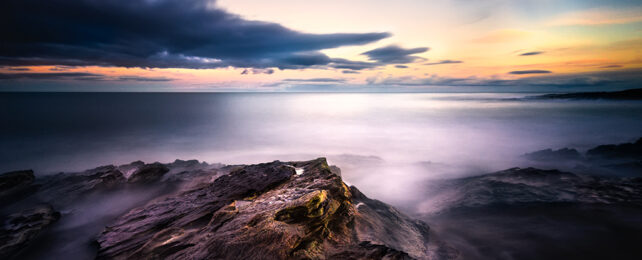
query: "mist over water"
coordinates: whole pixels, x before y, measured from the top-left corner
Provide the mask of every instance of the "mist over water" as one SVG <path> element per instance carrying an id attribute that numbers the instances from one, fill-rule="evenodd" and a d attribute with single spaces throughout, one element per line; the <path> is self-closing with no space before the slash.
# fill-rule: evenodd
<path id="1" fill-rule="evenodd" d="M 586 213 L 566 208 L 516 209 L 443 215 L 426 215 L 438 198 L 429 197 L 432 181 L 483 174 L 513 167 L 524 167 L 534 165 L 521 156 L 525 153 L 548 148 L 575 147 L 581 152 L 598 145 L 633 141 L 642 135 L 642 102 L 519 100 L 526 94 L 386 94 L 284 93 L 280 94 L 234 93 L 0 93 L 0 172 L 23 169 L 34 169 L 36 175 L 42 176 L 61 172 L 81 171 L 101 165 L 130 163 L 135 160 L 169 162 L 179 159 L 196 159 L 212 163 L 247 164 L 279 160 L 307 160 L 322 156 L 341 168 L 344 181 L 357 187 L 368 196 L 389 203 L 407 213 L 426 221 L 471 259 L 502 257 L 508 259 L 528 255 L 540 258 L 549 256 L 528 245 L 536 240 L 541 245 L 556 245 L 558 230 L 568 227 L 562 234 L 577 243 L 552 251 L 573 254 L 575 248 L 603 244 L 603 240 L 587 241 L 578 238 L 595 236 L 594 227 L 601 225 L 607 232 L 598 235 L 608 241 L 611 228 L 625 226 L 629 237 L 635 237 L 639 221 L 616 221 L 610 226 L 612 213 L 582 222 L 576 222 Z M 39 242 L 38 248 L 25 256 L 27 260 L 53 255 L 69 259 L 91 258 L 96 252 L 90 241 L 116 216 L 158 195 L 165 187 L 149 187 L 148 189 L 115 191 L 86 198 L 60 208 L 63 215 L 61 222 Z M 626 208 L 615 212 L 624 216 L 636 216 L 638 211 Z M 546 230 L 530 216 L 552 215 L 544 218 Z M 613 242 L 609 248 L 627 244 Z M 549 162 L 547 167 L 561 168 Z M 543 238 L 532 238 L 531 233 Z"/>
<path id="2" fill-rule="evenodd" d="M 522 165 L 520 154 L 546 148 L 574 147 L 581 151 L 599 144 L 629 142 L 642 135 L 642 102 L 582 101 L 515 101 L 526 94 L 368 94 L 336 93 L 79 93 L 1 93 L 0 98 L 0 119 L 3 123 L 0 133 L 0 171 L 34 169 L 37 175 L 66 171 L 79 171 L 100 165 L 128 163 L 135 160 L 168 162 L 177 159 L 193 159 L 230 164 L 303 159 L 324 156 L 343 169 L 344 179 L 378 198 L 392 202 L 404 199 L 412 185 L 423 179 L 451 177 L 489 172 Z"/>

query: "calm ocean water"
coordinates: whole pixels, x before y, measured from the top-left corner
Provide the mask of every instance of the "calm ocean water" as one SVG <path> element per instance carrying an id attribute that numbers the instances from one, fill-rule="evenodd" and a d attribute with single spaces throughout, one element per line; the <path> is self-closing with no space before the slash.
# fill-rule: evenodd
<path id="1" fill-rule="evenodd" d="M 531 101 L 501 100 L 507 98 L 521 97 L 526 94 L 427 94 L 265 93 L 0 93 L 0 172 L 21 169 L 33 169 L 39 174 L 85 169 L 99 165 L 128 163 L 135 160 L 168 162 L 178 158 L 227 163 L 250 163 L 274 160 L 306 159 L 326 155 L 332 162 L 351 169 L 349 163 L 364 156 L 377 156 L 392 166 L 378 173 L 382 176 L 409 176 L 412 170 L 397 166 L 420 162 L 428 162 L 451 166 L 455 169 L 499 170 L 517 165 L 520 154 L 540 149 L 570 147 L 585 149 L 598 144 L 628 142 L 642 136 L 642 102 L 590 101 Z M 347 180 L 357 182 L 368 188 L 370 184 L 344 170 Z M 424 177 L 433 173 L 420 173 Z"/>

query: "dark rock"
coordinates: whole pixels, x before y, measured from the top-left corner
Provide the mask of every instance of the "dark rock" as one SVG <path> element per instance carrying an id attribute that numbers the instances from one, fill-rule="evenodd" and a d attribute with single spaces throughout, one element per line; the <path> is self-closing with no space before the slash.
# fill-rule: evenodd
<path id="1" fill-rule="evenodd" d="M 37 186 L 33 185 L 35 178 L 34 174 L 32 170 L 24 170 L 22 171 L 16 171 L 5 173 L 0 175 L 0 202 L 4 205 L 13 201 L 21 198 L 31 193 L 37 189 Z"/>
<path id="2" fill-rule="evenodd" d="M 549 94 L 531 97 L 537 99 L 601 99 L 624 100 L 642 100 L 642 87 L 637 89 L 632 89 L 620 91 L 610 92 L 584 92 L 576 93 L 554 94 Z"/>
<path id="3" fill-rule="evenodd" d="M 642 174 L 642 160 L 638 160 L 638 161 L 627 162 L 611 164 L 602 165 L 601 167 L 608 169 L 626 176 L 627 175 L 629 175 L 638 176 Z"/>
<path id="4" fill-rule="evenodd" d="M 550 161 L 556 162 L 565 161 L 578 161 L 583 160 L 582 156 L 576 149 L 568 148 L 565 148 L 557 150 L 547 149 L 525 154 L 522 156 L 530 160 L 537 161 L 545 161 L 543 162 Z"/>
<path id="5" fill-rule="evenodd" d="M 209 164 L 205 162 L 200 162 L 197 160 L 181 160 L 177 159 L 173 162 L 165 165 L 170 169 L 168 173 L 166 173 L 163 179 L 165 181 L 202 181 L 198 179 L 208 179 L 202 177 L 217 177 L 219 172 L 218 170 L 225 166 L 219 163 Z"/>
<path id="6" fill-rule="evenodd" d="M 138 160 L 131 163 L 118 166 L 118 170 L 124 174 L 125 178 L 128 178 L 133 173 L 137 170 L 145 165 L 146 164 L 142 161 Z"/>
<path id="7" fill-rule="evenodd" d="M 586 155 L 589 159 L 596 160 L 622 160 L 631 159 L 638 160 L 642 159 L 642 137 L 634 143 L 626 143 L 614 145 L 615 144 L 607 145 L 601 145 L 591 149 L 587 151 Z"/>
<path id="8" fill-rule="evenodd" d="M 372 244 L 371 242 L 367 241 L 361 243 L 356 247 L 350 247 L 346 248 L 341 252 L 330 256 L 328 259 L 400 259 L 407 260 L 414 259 L 407 254 L 407 253 L 393 249 L 383 245 Z"/>
<path id="9" fill-rule="evenodd" d="M 60 214 L 54 210 L 51 206 L 46 205 L 23 211 L 19 213 L 10 215 L 3 220 L 2 226 L 0 229 L 0 259 L 8 259 L 14 256 L 27 246 L 45 230 L 60 218 Z"/>
<path id="10" fill-rule="evenodd" d="M 44 176 L 40 178 L 41 187 L 35 195 L 42 201 L 53 205 L 58 208 L 64 205 L 68 205 L 73 202 L 78 200 L 80 196 L 85 196 L 94 193 L 118 189 L 126 183 L 126 180 L 122 173 L 113 165 L 108 165 L 95 168 L 79 173 L 62 173 L 50 176 Z"/>
<path id="11" fill-rule="evenodd" d="M 169 172 L 169 168 L 161 163 L 155 163 L 151 164 L 147 164 L 139 168 L 126 180 L 130 183 L 142 183 L 142 184 L 155 182 L 161 180 L 166 173 Z"/>
<path id="12" fill-rule="evenodd" d="M 619 176 L 623 177 L 642 176 L 642 137 L 633 143 L 613 144 L 601 145 L 588 150 L 585 155 L 581 155 L 577 150 L 570 148 L 565 148 L 557 150 L 547 149 L 525 154 L 522 156 L 535 164 L 530 166 L 542 168 L 554 168 L 600 176 Z"/>
<path id="13" fill-rule="evenodd" d="M 425 189 L 424 201 L 417 206 L 418 217 L 430 223 L 434 229 L 459 250 L 463 259 L 639 259 L 641 254 L 638 241 L 642 238 L 642 185 L 641 178 L 611 177 L 599 177 L 554 170 L 544 170 L 533 168 L 515 168 L 480 176 L 437 181 Z"/>
<path id="14" fill-rule="evenodd" d="M 97 240 L 99 247 L 98 259 L 161 258 L 184 259 L 334 259 L 338 258 L 397 259 L 435 259 L 456 257 L 456 251 L 448 248 L 429 235 L 430 231 L 427 225 L 409 218 L 383 203 L 369 199 L 354 188 L 350 189 L 331 170 L 324 158 L 302 162 L 275 162 L 255 165 L 227 166 L 220 170 L 228 172 L 210 183 L 205 183 L 131 211 L 106 228 Z"/>
<path id="15" fill-rule="evenodd" d="M 177 167 L 186 168 L 200 168 L 210 166 L 205 162 L 200 162 L 197 160 L 184 160 L 176 159 L 174 162 L 167 164 L 168 167 L 173 168 Z"/>
<path id="16" fill-rule="evenodd" d="M 331 172 L 341 177 L 341 169 L 338 167 L 334 165 L 331 165 L 330 168 Z"/>
<path id="17" fill-rule="evenodd" d="M 642 206 L 642 187 L 641 183 L 632 182 L 630 178 L 609 178 L 576 174 L 554 170 L 545 170 L 533 168 L 513 168 L 504 171 L 478 176 L 443 181 L 432 184 L 431 193 L 426 195 L 429 199 L 419 208 L 424 208 L 423 212 L 429 214 L 436 214 L 449 209 L 512 205 L 526 205 L 530 203 L 545 203 L 549 204 L 560 203 L 607 204 L 622 204 Z"/>

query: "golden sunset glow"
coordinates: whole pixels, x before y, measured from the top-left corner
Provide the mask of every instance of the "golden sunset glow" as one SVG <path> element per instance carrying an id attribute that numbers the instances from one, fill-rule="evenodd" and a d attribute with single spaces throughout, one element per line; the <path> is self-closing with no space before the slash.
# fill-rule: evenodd
<path id="1" fill-rule="evenodd" d="M 36 66 L 30 65 L 1 67 L 0 73 L 14 73 L 18 71 L 29 73 L 73 72 L 105 75 L 104 81 L 119 79 L 133 85 L 140 83 L 163 85 L 163 89 L 216 91 L 221 90 L 239 90 L 280 91 L 292 84 L 287 79 L 305 79 L 334 78 L 345 84 L 360 85 L 383 84 L 382 82 L 426 82 L 426 78 L 451 78 L 489 80 L 508 80 L 537 76 L 570 75 L 580 73 L 598 73 L 642 68 L 642 5 L 624 1 L 610 4 L 605 2 L 587 3 L 580 1 L 508 1 L 498 0 L 461 5 L 461 1 L 419 1 L 409 0 L 392 2 L 384 1 L 326 1 L 314 3 L 289 0 L 273 1 L 243 0 L 211 2 L 207 8 L 214 10 L 223 10 L 246 20 L 271 22 L 302 33 L 322 34 L 366 32 L 389 32 L 391 36 L 364 44 L 318 49 L 320 53 L 332 59 L 338 58 L 366 64 L 367 68 L 351 70 L 336 66 L 315 65 L 290 68 L 267 67 L 257 68 L 232 65 L 208 69 L 178 68 L 148 68 L 95 65 L 91 66 Z M 412 54 L 412 60 L 396 63 L 367 64 L 374 61 L 363 53 L 387 46 L 396 46 L 407 49 L 426 47 L 430 50 Z M 130 80 L 132 75 L 150 79 Z M 542 73 L 527 73 L 535 70 Z"/>

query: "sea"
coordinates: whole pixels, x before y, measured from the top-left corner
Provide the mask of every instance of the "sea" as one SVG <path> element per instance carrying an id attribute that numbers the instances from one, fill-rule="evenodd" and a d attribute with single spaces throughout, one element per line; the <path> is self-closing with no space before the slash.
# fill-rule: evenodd
<path id="1" fill-rule="evenodd" d="M 581 152 L 601 144 L 631 142 L 642 136 L 642 101 L 580 100 L 545 100 L 527 98 L 536 94 L 514 93 L 0 93 L 0 172 L 33 168 L 37 176 L 61 172 L 80 171 L 102 165 L 117 165 L 139 160 L 147 162 L 170 162 L 176 159 L 196 159 L 210 163 L 245 164 L 279 160 L 305 160 L 323 157 L 342 168 L 343 179 L 390 202 L 402 198 L 412 184 L 425 179 L 455 177 L 496 171 L 523 165 L 522 154 L 543 149 L 575 148 Z M 428 170 L 416 165 L 439 165 Z"/>

